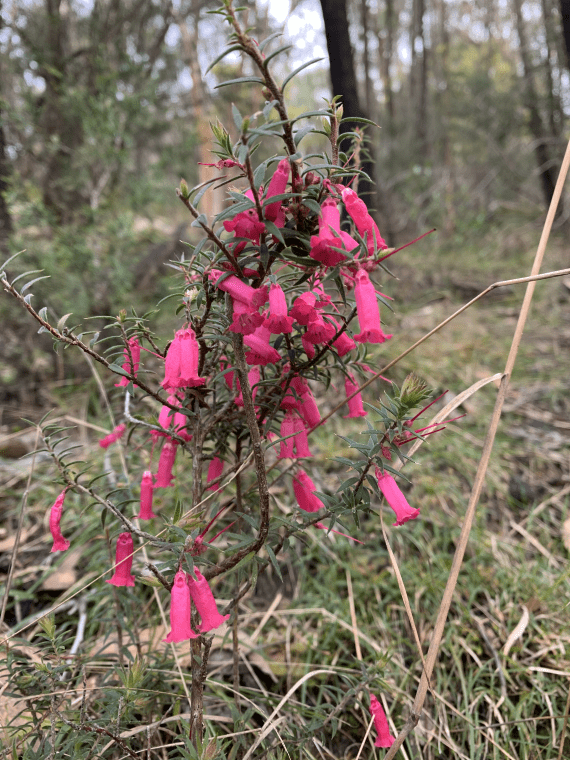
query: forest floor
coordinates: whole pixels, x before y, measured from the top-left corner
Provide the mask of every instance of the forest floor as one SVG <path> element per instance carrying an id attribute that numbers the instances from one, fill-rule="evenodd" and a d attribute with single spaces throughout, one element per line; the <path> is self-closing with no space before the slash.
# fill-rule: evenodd
<path id="1" fill-rule="evenodd" d="M 560 278 L 538 283 L 482 495 L 424 712 L 402 749 L 402 758 L 503 758 L 535 760 L 569 756 L 570 736 L 563 755 L 561 743 L 570 677 L 569 555 L 570 551 L 570 281 Z M 318 530 L 279 555 L 280 578 L 274 569 L 260 575 L 255 590 L 239 604 L 239 659 L 234 663 L 231 631 L 222 629 L 214 638 L 205 697 L 208 737 L 216 736 L 230 759 L 241 755 L 270 726 L 251 757 L 352 759 L 382 757 L 369 730 L 368 687 L 381 698 L 395 734 L 408 717 L 421 672 L 421 663 L 378 520 L 371 518 L 347 531 L 364 541 L 363 546 Z M 50 681 L 42 678 L 41 663 L 66 661 L 65 688 L 58 698 L 72 714 L 85 698 L 87 712 L 108 717 L 123 709 L 125 720 L 101 717 L 135 753 L 149 750 L 148 757 L 177 757 L 188 717 L 188 645 L 179 643 L 175 656 L 161 641 L 166 632 L 152 588 L 115 590 L 97 579 L 110 561 L 98 538 L 110 533 L 94 508 L 71 498 L 65 521 L 73 549 L 62 555 L 50 555 L 46 512 L 57 494 L 57 472 L 50 460 L 41 455 L 0 460 L 0 501 L 4 517 L 0 533 L 0 574 L 9 572 L 25 490 L 26 498 L 18 551 L 2 635 L 18 634 L 9 644 L 8 668 L 0 674 L 0 724 L 19 726 L 13 758 L 49 735 Z M 421 518 L 387 533 L 408 595 L 423 652 L 427 651 L 495 398 L 496 383 L 489 382 L 459 407 L 463 418 L 427 440 L 409 471 L 408 501 L 421 509 Z M 541 229 L 516 222 L 468 247 L 428 240 L 401 252 L 390 266 L 398 279 L 382 284 L 394 301 L 395 314 L 382 313 L 393 339 L 380 348 L 374 364 L 377 369 L 494 281 L 528 275 Z M 524 290 L 521 285 L 494 291 L 405 358 L 389 375 L 398 383 L 412 370 L 426 379 L 445 403 L 473 384 L 503 371 Z M 110 429 L 95 381 L 88 381 L 80 387 L 53 386 L 54 416 L 75 427 L 71 432 L 83 454 L 122 477 L 119 455 L 104 459 L 96 440 Z M 338 486 L 339 434 L 357 435 L 362 423 L 334 418 L 316 438 L 310 472 L 321 490 Z M 55 620 L 62 650 L 51 654 L 36 616 L 56 607 Z M 553 236 L 541 271 L 556 270 L 569 264 L 562 234 Z M 291 508 L 287 486 L 277 481 L 271 489 L 275 508 L 287 513 Z M 125 753 L 108 739 L 96 737 L 97 757 L 120 758 Z M 7 432 L 0 444 L 33 446 L 36 432 Z M 138 656 L 145 663 L 139 681 L 127 683 L 124 666 Z M 215 596 L 229 598 L 240 576 L 235 574 L 218 587 Z M 321 724 L 350 689 L 354 690 L 335 719 Z M 522 634 L 507 653 L 505 644 L 522 619 Z M 370 388 L 366 398 L 374 403 L 386 386 L 380 382 Z M 238 668 L 241 698 L 233 694 L 234 666 Z M 112 396 L 116 415 L 120 415 L 119 398 Z M 6 750 L 11 731 L 3 730 Z M 360 666 L 372 671 L 368 682 Z"/>

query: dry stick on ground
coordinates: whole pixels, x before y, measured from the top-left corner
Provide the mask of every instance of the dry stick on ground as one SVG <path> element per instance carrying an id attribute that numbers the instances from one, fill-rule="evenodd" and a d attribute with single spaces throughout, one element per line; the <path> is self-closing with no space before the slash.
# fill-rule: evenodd
<path id="1" fill-rule="evenodd" d="M 429 687 L 429 681 L 435 665 L 442 639 L 449 610 L 461 567 L 477 505 L 480 497 L 512 371 L 514 366 L 535 288 L 535 279 L 528 284 L 498 392 L 497 397 L 472 490 L 460 537 L 438 614 L 431 643 L 426 658 L 426 664 L 412 708 L 411 714 L 405 725 L 386 755 L 384 760 L 392 760 L 408 735 L 416 725 L 420 717 Z M 537 278 L 541 265 L 566 176 L 570 165 L 570 143 L 569 141 L 537 250 L 530 276 Z"/>

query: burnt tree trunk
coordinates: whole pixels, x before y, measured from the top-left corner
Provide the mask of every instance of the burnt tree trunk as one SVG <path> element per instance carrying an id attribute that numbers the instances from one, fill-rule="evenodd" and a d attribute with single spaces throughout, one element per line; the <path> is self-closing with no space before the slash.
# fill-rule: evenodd
<path id="1" fill-rule="evenodd" d="M 344 109 L 343 118 L 360 117 L 369 118 L 361 106 L 358 95 L 358 85 L 355 72 L 353 51 L 350 40 L 346 0 L 320 0 L 322 9 L 330 63 L 330 72 L 333 96 L 341 95 Z M 384 206 L 384 200 L 376 184 L 374 165 L 371 159 L 364 159 L 361 165 L 362 170 L 370 176 L 372 183 L 365 182 L 361 180 L 359 184 L 360 191 L 371 210 L 376 206 L 381 217 L 385 217 Z M 351 131 L 356 125 L 346 121 L 341 127 L 341 132 Z M 372 142 L 378 138 L 373 134 Z M 373 152 L 373 144 L 369 147 Z"/>

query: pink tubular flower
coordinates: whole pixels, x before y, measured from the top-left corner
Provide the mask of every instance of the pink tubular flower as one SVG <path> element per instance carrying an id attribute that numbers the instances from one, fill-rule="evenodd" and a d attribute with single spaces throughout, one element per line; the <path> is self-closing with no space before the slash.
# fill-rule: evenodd
<path id="1" fill-rule="evenodd" d="M 356 348 L 356 344 L 345 329 L 333 343 L 333 347 L 337 350 L 339 357 L 342 357 L 352 350 Z M 337 333 L 341 326 L 335 318 L 329 316 L 328 319 L 334 324 Z"/>
<path id="2" fill-rule="evenodd" d="M 393 336 L 384 334 L 381 327 L 379 307 L 374 286 L 370 280 L 368 273 L 361 268 L 357 273 L 356 277 L 355 294 L 358 318 L 361 330 L 360 334 L 354 336 L 354 339 L 359 342 L 376 343 L 382 343 L 391 338 Z"/>
<path id="3" fill-rule="evenodd" d="M 279 458 L 302 458 L 311 457 L 312 455 L 308 447 L 308 441 L 307 432 L 303 420 L 295 410 L 289 409 L 286 413 L 281 425 L 280 433 L 282 437 L 288 438 L 280 443 L 280 453 Z"/>
<path id="4" fill-rule="evenodd" d="M 111 444 L 115 443 L 118 439 L 122 437 L 126 430 L 126 424 L 118 424 L 110 434 L 99 440 L 99 446 L 102 448 L 107 449 Z"/>
<path id="5" fill-rule="evenodd" d="M 226 231 L 234 233 L 236 237 L 246 238 L 259 245 L 260 235 L 265 229 L 264 223 L 259 221 L 256 209 L 253 207 L 238 213 L 233 219 L 224 221 L 223 225 Z"/>
<path id="6" fill-rule="evenodd" d="M 287 311 L 287 303 L 281 286 L 276 283 L 271 283 L 269 291 L 269 315 L 265 320 L 265 325 L 272 334 L 284 333 L 288 334 L 292 332 L 293 317 L 288 316 Z"/>
<path id="7" fill-rule="evenodd" d="M 197 568 L 194 568 L 196 579 L 191 574 L 187 574 L 187 581 L 190 594 L 199 613 L 202 621 L 199 630 L 204 633 L 219 627 L 229 618 L 229 614 L 224 616 L 219 613 L 213 594 L 207 581 Z"/>
<path id="8" fill-rule="evenodd" d="M 317 426 L 321 420 L 320 414 L 315 400 L 306 380 L 301 377 L 296 377 L 291 381 L 291 385 L 299 399 L 298 410 L 308 426 L 313 427 Z"/>
<path id="9" fill-rule="evenodd" d="M 305 336 L 308 341 L 315 344 L 319 344 L 326 343 L 332 339 L 336 332 L 334 326 L 327 321 L 319 314 L 318 314 L 316 318 L 308 325 Z"/>
<path id="10" fill-rule="evenodd" d="M 258 391 L 258 384 L 260 380 L 260 373 L 259 366 L 253 366 L 248 372 L 248 380 L 250 387 L 252 390 L 252 398 L 254 402 Z M 235 404 L 240 407 L 244 406 L 242 390 L 238 379 L 237 381 L 237 385 L 239 392 L 235 399 Z"/>
<path id="11" fill-rule="evenodd" d="M 246 360 L 249 365 L 260 365 L 264 366 L 277 363 L 281 358 L 277 350 L 272 347 L 269 342 L 271 334 L 265 326 L 261 325 L 253 334 L 244 337 L 244 344 L 250 348 L 246 355 Z"/>
<path id="12" fill-rule="evenodd" d="M 230 294 L 234 298 L 255 309 L 265 304 L 267 300 L 267 287 L 255 289 L 234 275 L 227 276 L 220 283 L 219 280 L 224 273 L 219 270 L 211 270 L 209 277 L 219 289 Z"/>
<path id="13" fill-rule="evenodd" d="M 124 532 L 119 535 L 116 546 L 116 550 L 115 569 L 113 577 L 105 582 L 116 586 L 127 586 L 131 587 L 135 585 L 135 579 L 131 572 L 133 557 L 133 540 L 130 532 Z"/>
<path id="14" fill-rule="evenodd" d="M 154 487 L 152 474 L 150 470 L 145 470 L 143 474 L 141 482 L 140 497 L 140 508 L 138 516 L 138 519 L 144 520 L 148 520 L 157 516 L 152 512 L 153 500 L 153 493 Z"/>
<path id="15" fill-rule="evenodd" d="M 186 441 L 192 440 L 192 435 L 187 432 L 188 417 L 181 412 L 174 412 L 170 407 L 163 405 L 159 414 L 158 423 L 165 430 L 164 434 L 158 431 L 152 431 L 151 434 L 155 440 L 159 437 L 169 437 L 167 431 L 173 424 L 175 433 Z M 177 406 L 181 406 L 181 399 L 176 395 L 168 395 L 168 403 Z"/>
<path id="16" fill-rule="evenodd" d="M 319 234 L 311 237 L 310 244 L 311 245 L 310 256 L 326 266 L 332 267 L 346 260 L 346 256 L 340 251 L 335 249 L 343 249 L 343 240 L 342 235 L 347 233 L 341 233 L 340 228 L 340 213 L 337 206 L 336 201 L 331 198 L 327 198 L 323 203 L 321 207 L 321 214 L 319 218 Z M 352 249 L 356 246 L 350 246 Z M 355 240 L 355 245 L 358 245 Z"/>
<path id="17" fill-rule="evenodd" d="M 161 451 L 158 466 L 158 471 L 154 487 L 157 488 L 171 487 L 173 478 L 172 469 L 175 461 L 177 450 L 177 444 L 174 440 L 167 438 Z"/>
<path id="18" fill-rule="evenodd" d="M 220 489 L 219 480 L 222 474 L 224 466 L 224 462 L 219 457 L 215 456 L 210 462 L 207 475 L 207 484 L 214 482 L 213 485 L 210 485 L 207 490 L 212 491 L 216 491 Z"/>
<path id="19" fill-rule="evenodd" d="M 325 506 L 320 499 L 315 495 L 316 488 L 315 484 L 306 472 L 300 469 L 293 477 L 293 488 L 298 505 L 301 510 L 308 512 L 316 512 Z"/>
<path id="20" fill-rule="evenodd" d="M 420 510 L 411 507 L 393 477 L 385 471 L 384 473 L 376 466 L 375 473 L 378 480 L 378 485 L 389 505 L 394 510 L 397 519 L 393 526 L 400 526 L 409 520 L 416 519 L 420 514 Z"/>
<path id="21" fill-rule="evenodd" d="M 237 299 L 233 298 L 233 320 L 229 330 L 235 333 L 240 333 L 244 335 L 252 334 L 264 321 L 264 317 L 254 308 Z"/>
<path id="22" fill-rule="evenodd" d="M 64 538 L 61 532 L 60 524 L 62 513 L 63 504 L 67 489 L 64 489 L 57 498 L 50 511 L 49 524 L 51 532 L 54 542 L 50 552 L 63 551 L 68 549 L 70 545 L 70 542 Z"/>
<path id="23" fill-rule="evenodd" d="M 123 370 L 136 376 L 139 368 L 140 362 L 141 347 L 138 338 L 136 337 L 127 340 L 132 358 L 132 366 L 129 356 L 129 352 L 125 347 L 124 351 L 124 361 L 122 367 Z M 125 387 L 129 385 L 130 381 L 127 377 L 121 377 L 120 381 L 114 385 L 117 387 Z"/>
<path id="24" fill-rule="evenodd" d="M 309 359 L 313 359 L 316 353 L 314 345 L 311 341 L 304 333 L 301 338 L 302 345 Z"/>
<path id="25" fill-rule="evenodd" d="M 344 416 L 344 418 L 354 418 L 366 416 L 368 413 L 364 410 L 362 398 L 359 391 L 353 398 L 349 398 L 347 402 L 349 409 L 349 414 Z M 351 396 L 359 387 L 353 375 L 351 374 L 345 378 L 345 391 L 347 397 Z"/>
<path id="26" fill-rule="evenodd" d="M 306 326 L 318 316 L 315 305 L 316 301 L 316 296 L 313 292 L 309 291 L 302 294 L 296 298 L 290 312 L 291 317 L 300 325 Z"/>
<path id="27" fill-rule="evenodd" d="M 191 601 L 190 592 L 186 580 L 186 576 L 184 572 L 179 570 L 175 576 L 171 592 L 170 621 L 171 629 L 168 635 L 163 641 L 168 642 L 179 642 L 200 637 L 191 628 L 190 618 L 191 616 Z"/>
<path id="28" fill-rule="evenodd" d="M 346 207 L 348 213 L 351 217 L 361 237 L 366 238 L 366 242 L 369 255 L 374 255 L 375 251 L 375 239 L 377 248 L 383 250 L 389 248 L 382 237 L 374 220 L 369 213 L 365 203 L 357 195 L 352 189 L 347 187 L 342 192 L 342 199 Z"/>
<path id="29" fill-rule="evenodd" d="M 204 384 L 207 380 L 198 376 L 199 348 L 194 331 L 190 328 L 177 331 L 174 339 L 170 345 L 165 360 L 165 378 L 161 384 L 166 390 L 174 391 L 179 388 L 196 387 Z"/>
<path id="30" fill-rule="evenodd" d="M 284 194 L 286 190 L 290 169 L 290 163 L 288 159 L 282 159 L 278 164 L 277 168 L 268 185 L 266 195 L 266 200 L 274 196 Z M 264 215 L 267 220 L 275 222 L 280 214 L 282 202 L 278 201 L 264 207 Z"/>
<path id="31" fill-rule="evenodd" d="M 370 694 L 370 711 L 374 718 L 374 724 L 378 734 L 374 746 L 380 748 L 388 748 L 394 743 L 395 739 L 391 734 L 386 715 L 378 699 L 372 694 Z"/>

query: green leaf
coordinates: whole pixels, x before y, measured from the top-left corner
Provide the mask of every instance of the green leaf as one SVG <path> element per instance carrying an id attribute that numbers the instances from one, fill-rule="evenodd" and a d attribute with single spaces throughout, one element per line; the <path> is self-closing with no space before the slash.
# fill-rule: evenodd
<path id="1" fill-rule="evenodd" d="M 266 543 L 265 548 L 272 564 L 279 578 L 283 582 L 281 571 L 280 571 L 277 559 L 273 551 L 270 546 Z"/>
<path id="2" fill-rule="evenodd" d="M 311 125 L 303 128 L 294 133 L 294 142 L 296 147 L 298 147 L 301 141 L 306 135 L 315 131 L 315 128 Z"/>
<path id="3" fill-rule="evenodd" d="M 285 242 L 280 230 L 274 223 L 270 221 L 265 221 L 265 225 L 267 232 L 271 234 L 285 246 Z"/>
<path id="4" fill-rule="evenodd" d="M 262 53 L 265 48 L 270 42 L 278 37 L 282 36 L 282 32 L 276 32 L 270 35 L 259 43 L 259 49 Z"/>
<path id="5" fill-rule="evenodd" d="M 243 49 L 241 45 L 237 44 L 225 49 L 221 54 L 216 57 L 214 61 L 210 64 L 204 73 L 206 74 L 218 63 L 226 56 L 231 53 L 237 51 L 242 51 Z"/>
<path id="6" fill-rule="evenodd" d="M 226 81 L 216 86 L 214 89 L 218 89 L 224 87 L 247 83 L 256 83 L 264 85 L 265 84 L 264 80 L 258 77 L 252 76 L 246 76 Z"/>
<path id="7" fill-rule="evenodd" d="M 361 123 L 377 127 L 378 128 L 382 128 L 378 124 L 368 119 L 361 117 L 354 117 L 350 116 L 341 119 L 339 123 L 341 124 L 347 122 Z"/>
<path id="8" fill-rule="evenodd" d="M 301 71 L 309 66 L 324 59 L 320 56 L 319 58 L 315 58 L 301 65 L 290 74 L 284 81 L 281 88 L 283 91 L 288 83 L 292 79 Z"/>
<path id="9" fill-rule="evenodd" d="M 263 62 L 263 65 L 265 69 L 269 62 L 278 55 L 292 48 L 293 46 L 289 44 L 286 44 L 277 49 L 266 57 Z"/>
<path id="10" fill-rule="evenodd" d="M 302 199 L 302 204 L 319 216 L 321 213 L 321 208 L 319 204 L 314 200 L 309 198 Z"/>
<path id="11" fill-rule="evenodd" d="M 34 284 L 39 281 L 50 278 L 50 275 L 43 275 L 45 276 L 38 277 L 27 283 L 22 287 L 20 293 L 22 294 L 29 288 Z"/>
<path id="12" fill-rule="evenodd" d="M 131 374 L 130 373 L 126 371 L 120 366 L 116 364 L 111 364 L 108 366 L 108 370 L 109 369 L 115 373 L 124 376 L 128 376 Z"/>
<path id="13" fill-rule="evenodd" d="M 232 101 L 231 108 L 234 122 L 239 133 L 241 134 L 243 125 L 243 118 L 240 113 L 238 109 Z"/>

